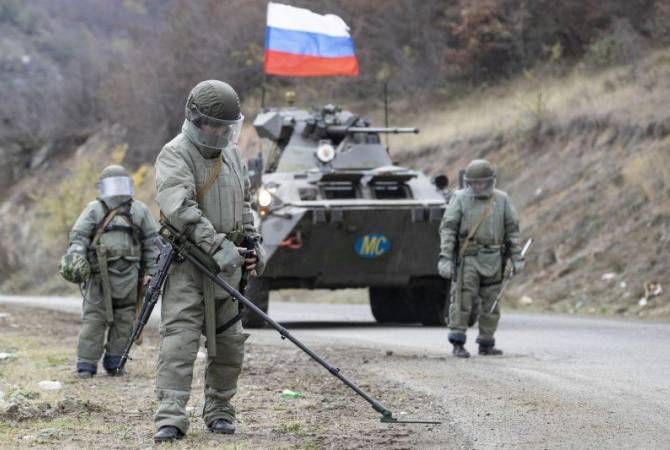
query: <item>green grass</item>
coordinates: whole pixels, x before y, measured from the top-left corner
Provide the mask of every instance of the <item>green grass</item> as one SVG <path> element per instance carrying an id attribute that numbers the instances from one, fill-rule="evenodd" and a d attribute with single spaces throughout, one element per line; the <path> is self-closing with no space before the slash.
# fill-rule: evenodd
<path id="1" fill-rule="evenodd" d="M 289 434 L 298 437 L 303 437 L 307 435 L 307 432 L 303 428 L 300 422 L 296 421 L 291 421 L 289 422 L 281 423 L 276 429 L 277 431 L 285 434 Z"/>

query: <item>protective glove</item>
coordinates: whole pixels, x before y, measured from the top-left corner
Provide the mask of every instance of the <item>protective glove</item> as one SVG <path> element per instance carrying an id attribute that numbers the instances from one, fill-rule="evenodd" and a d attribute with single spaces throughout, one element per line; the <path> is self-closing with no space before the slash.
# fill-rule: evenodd
<path id="1" fill-rule="evenodd" d="M 232 274 L 237 268 L 241 268 L 244 263 L 244 257 L 239 252 L 235 244 L 229 240 L 224 240 L 219 249 L 212 255 L 214 259 L 223 273 Z"/>
<path id="2" fill-rule="evenodd" d="M 440 257 L 438 264 L 438 271 L 440 276 L 446 279 L 451 279 L 453 271 L 453 262 L 445 257 Z"/>
<path id="3" fill-rule="evenodd" d="M 514 260 L 512 263 L 512 271 L 513 275 L 516 275 L 523 271 L 525 267 L 525 261 L 521 259 L 522 260 Z"/>

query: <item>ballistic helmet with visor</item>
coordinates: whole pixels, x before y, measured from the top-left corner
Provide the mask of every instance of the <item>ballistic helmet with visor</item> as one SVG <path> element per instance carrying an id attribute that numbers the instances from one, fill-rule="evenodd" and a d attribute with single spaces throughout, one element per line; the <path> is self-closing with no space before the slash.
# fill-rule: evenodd
<path id="1" fill-rule="evenodd" d="M 102 170 L 98 185 L 101 199 L 106 199 L 114 197 L 119 197 L 123 198 L 132 197 L 133 193 L 133 183 L 126 169 L 119 165 L 111 165 Z"/>
<path id="2" fill-rule="evenodd" d="M 207 80 L 196 85 L 191 91 L 187 100 L 185 110 L 187 134 L 197 145 L 216 150 L 220 150 L 230 144 L 236 144 L 239 138 L 244 118 L 241 112 L 239 97 L 234 89 L 227 83 L 217 80 Z"/>
<path id="3" fill-rule="evenodd" d="M 495 186 L 496 176 L 495 171 L 492 166 L 488 161 L 481 159 L 470 161 L 466 169 L 464 179 L 465 185 L 472 191 L 475 196 L 480 196 L 485 197 L 491 195 Z"/>

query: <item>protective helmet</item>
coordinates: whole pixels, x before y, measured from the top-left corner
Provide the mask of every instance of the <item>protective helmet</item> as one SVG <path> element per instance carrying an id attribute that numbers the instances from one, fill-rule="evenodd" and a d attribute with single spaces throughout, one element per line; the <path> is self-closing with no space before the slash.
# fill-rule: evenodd
<path id="1" fill-rule="evenodd" d="M 67 252 L 61 259 L 59 267 L 59 272 L 64 279 L 70 282 L 78 284 L 82 283 L 89 279 L 91 272 L 90 266 L 85 256 L 75 252 Z"/>
<path id="2" fill-rule="evenodd" d="M 472 191 L 475 196 L 480 196 L 485 197 L 491 195 L 495 186 L 496 176 L 495 171 L 488 161 L 482 159 L 478 159 L 470 162 L 466 168 L 464 179 L 465 185 Z"/>
<path id="3" fill-rule="evenodd" d="M 132 197 L 133 193 L 133 184 L 129 174 L 125 168 L 119 165 L 109 165 L 101 173 L 98 185 L 100 192 L 100 198 L 105 199 L 113 198 L 128 199 Z"/>
<path id="4" fill-rule="evenodd" d="M 240 134 L 244 118 L 241 112 L 239 97 L 234 89 L 227 83 L 217 80 L 207 80 L 196 85 L 191 91 L 188 97 L 185 108 L 186 126 L 186 134 L 196 145 L 219 151 L 231 143 L 236 144 Z"/>

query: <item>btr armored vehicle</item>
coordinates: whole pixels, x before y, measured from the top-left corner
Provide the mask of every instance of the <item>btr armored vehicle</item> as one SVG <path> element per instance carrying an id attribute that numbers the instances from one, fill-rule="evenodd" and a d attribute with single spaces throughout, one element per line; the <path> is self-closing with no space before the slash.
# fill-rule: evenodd
<path id="1" fill-rule="evenodd" d="M 260 138 L 268 140 L 269 154 L 264 161 L 261 155 L 249 161 L 258 225 L 269 258 L 263 277 L 251 279 L 247 289 L 248 296 L 263 309 L 268 310 L 269 291 L 278 289 L 295 288 L 315 289 L 368 288 L 372 315 L 378 322 L 421 323 L 425 325 L 443 325 L 447 311 L 449 283 L 437 274 L 439 247 L 438 227 L 446 205 L 444 190 L 448 182 L 445 175 L 432 180 L 420 171 L 395 165 L 380 136 L 385 133 L 418 133 L 416 128 L 373 128 L 366 119 L 332 105 L 327 105 L 319 111 L 291 107 L 266 109 L 255 118 L 254 126 Z M 244 320 L 247 326 L 260 326 L 261 322 L 250 314 Z"/>

